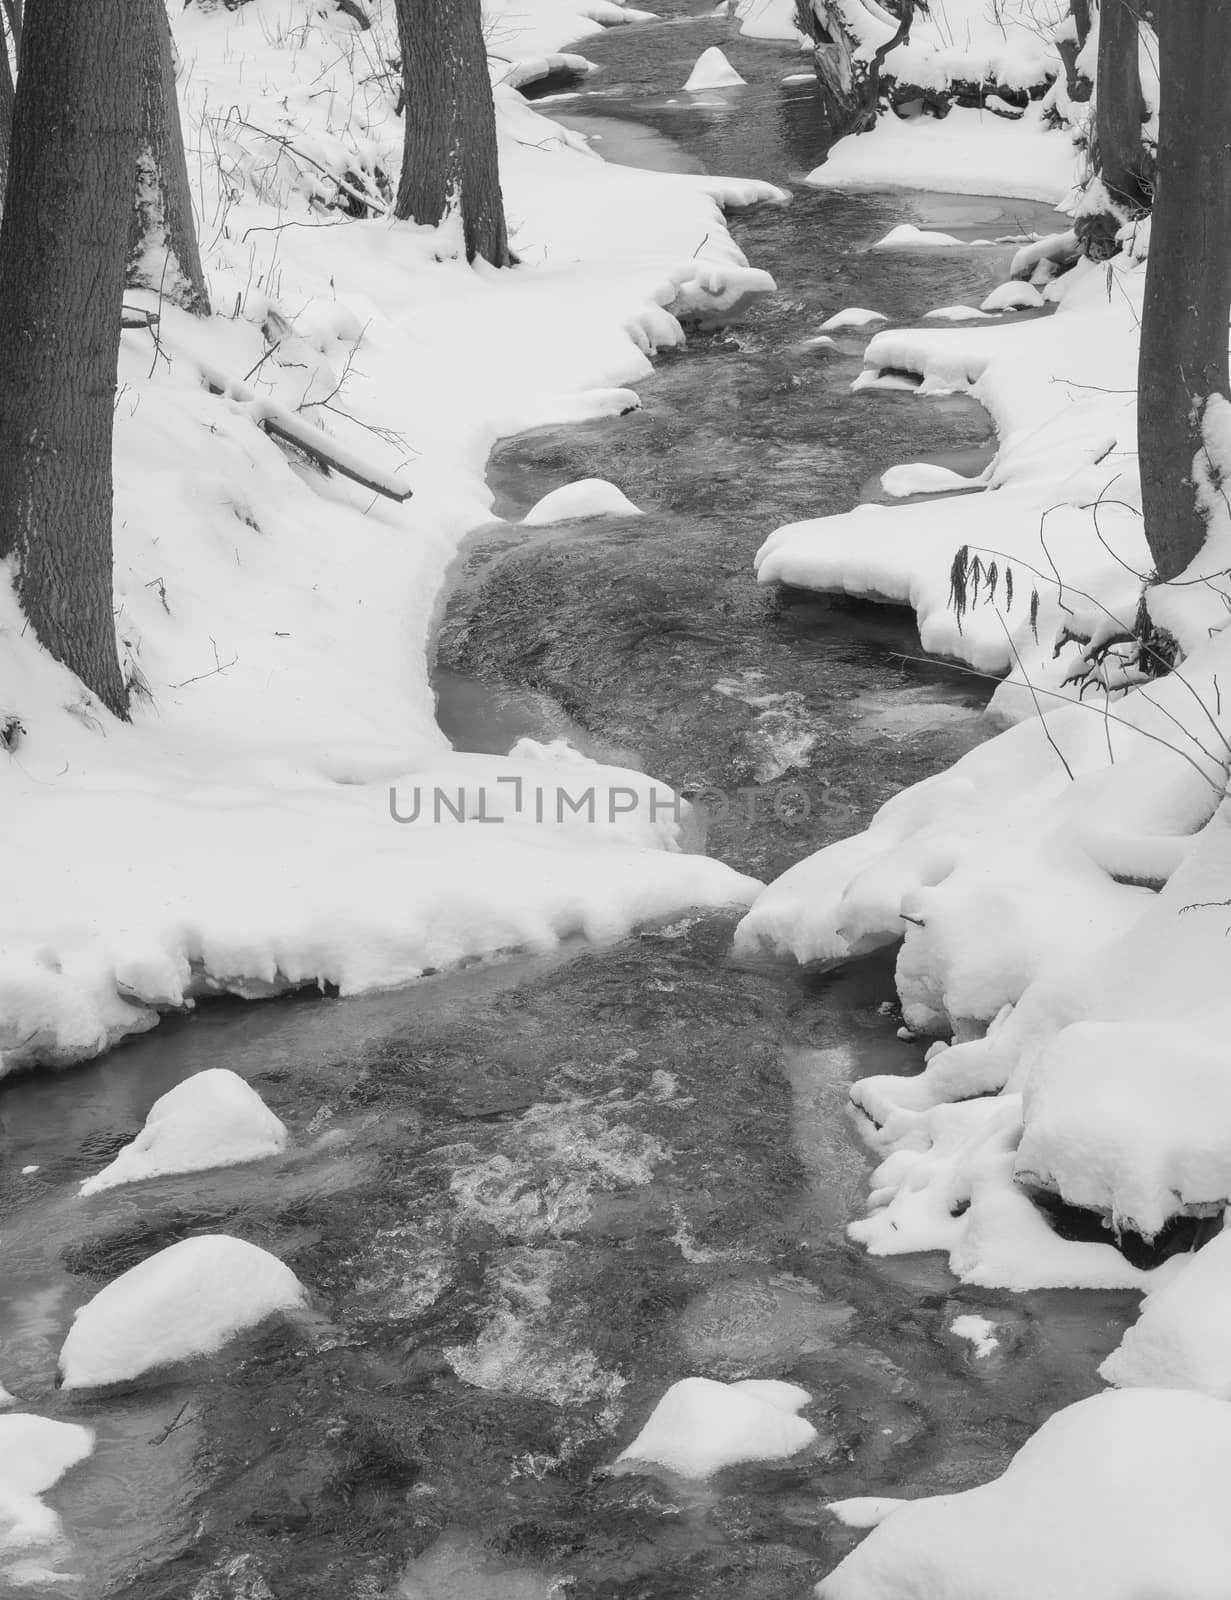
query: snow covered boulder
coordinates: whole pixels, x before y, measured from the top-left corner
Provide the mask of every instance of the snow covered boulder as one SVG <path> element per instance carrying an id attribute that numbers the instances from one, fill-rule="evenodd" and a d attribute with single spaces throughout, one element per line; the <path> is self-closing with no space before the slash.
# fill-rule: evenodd
<path id="1" fill-rule="evenodd" d="M 1043 295 L 1032 283 L 1017 281 L 1011 281 L 1000 285 L 991 291 L 981 303 L 981 308 L 984 312 L 993 313 L 1042 308 L 1045 304 Z"/>
<path id="2" fill-rule="evenodd" d="M 587 478 L 554 490 L 537 502 L 525 516 L 522 523 L 527 526 L 547 525 L 567 521 L 609 516 L 643 515 L 641 511 L 614 484 L 600 478 Z"/>
<path id="3" fill-rule="evenodd" d="M 1153 1388 L 1107 1392 L 1057 1412 L 1022 1448 L 1001 1477 L 976 1489 L 891 1506 L 864 1542 L 815 1588 L 819 1600 L 1040 1600 L 1044 1596 L 1095 1600 L 1225 1600 L 1231 1568 L 1231 1522 L 1225 1514 L 1227 1462 L 1231 1459 L 1231 1406 L 1199 1395 Z"/>
<path id="4" fill-rule="evenodd" d="M 60 1353 L 59 1370 L 64 1388 L 92 1388 L 123 1382 L 172 1363 L 217 1352 L 234 1336 L 276 1314 L 304 1309 L 308 1294 L 293 1273 L 273 1255 L 249 1243 L 223 1234 L 188 1238 L 161 1251 L 120 1276 L 78 1310 Z"/>
<path id="5" fill-rule="evenodd" d="M 163 1095 L 151 1108 L 141 1133 L 118 1153 L 110 1165 L 81 1184 L 80 1195 L 88 1196 L 119 1185 L 162 1176 L 244 1164 L 278 1154 L 286 1147 L 287 1129 L 243 1079 L 229 1069 L 217 1068 L 196 1073 Z"/>
<path id="6" fill-rule="evenodd" d="M 795 1414 L 811 1399 L 808 1392 L 797 1386 L 773 1380 L 748 1380 L 727 1384 L 703 1378 L 689 1378 L 673 1384 L 655 1408 L 641 1433 L 617 1459 L 617 1465 L 639 1463 L 662 1466 L 687 1478 L 704 1479 L 728 1466 L 746 1462 L 784 1459 L 807 1447 L 816 1437 L 816 1429 Z"/>
<path id="7" fill-rule="evenodd" d="M 722 50 L 715 46 L 706 49 L 698 59 L 689 78 L 684 86 L 685 92 L 695 92 L 742 85 L 746 82 L 727 59 Z"/>
<path id="8" fill-rule="evenodd" d="M 875 323 L 887 321 L 885 315 L 872 309 L 860 307 L 849 307 L 838 311 L 821 324 L 821 331 L 826 332 L 867 327 Z"/>
<path id="9" fill-rule="evenodd" d="M 869 248 L 879 251 L 924 248 L 968 248 L 964 241 L 950 234 L 929 230 L 923 230 L 912 224 L 899 224 Z"/>
<path id="10" fill-rule="evenodd" d="M 1101 1364 L 1100 1375 L 1116 1386 L 1146 1386 L 1197 1390 L 1221 1400 L 1231 1400 L 1231 1232 L 1224 1232 L 1185 1264 L 1180 1272 L 1146 1297 L 1138 1321 L 1127 1330 L 1118 1348 Z"/>
<path id="11" fill-rule="evenodd" d="M 57 1515 L 38 1498 L 52 1487 L 70 1468 L 88 1456 L 93 1448 L 93 1434 L 88 1428 L 23 1413 L 0 1416 L 0 1559 L 13 1552 L 56 1543 L 60 1529 Z"/>

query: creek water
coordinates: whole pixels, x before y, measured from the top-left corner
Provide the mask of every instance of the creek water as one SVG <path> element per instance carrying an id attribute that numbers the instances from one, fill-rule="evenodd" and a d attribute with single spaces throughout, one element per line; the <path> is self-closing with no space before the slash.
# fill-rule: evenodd
<path id="1" fill-rule="evenodd" d="M 706 914 L 601 951 L 581 948 L 424 982 L 393 995 L 212 1003 L 73 1072 L 27 1077 L 0 1090 L 0 1377 L 27 1408 L 94 1427 L 97 1451 L 48 1496 L 66 1525 L 58 1593 L 148 1600 L 329 1600 L 390 1595 L 409 1600 L 795 1600 L 857 1538 L 823 1509 L 829 1498 L 963 1488 L 991 1477 L 1046 1414 L 1093 1389 L 1095 1363 L 1118 1339 L 1133 1297 L 1055 1293 L 1015 1297 L 957 1286 L 938 1257 L 869 1259 L 843 1236 L 861 1206 L 869 1162 L 846 1105 L 849 1082 L 870 1072 L 919 1070 L 919 1051 L 896 1038 L 889 960 L 832 975 L 730 961 L 731 916 Z M 697 332 L 643 387 L 644 411 L 624 419 L 508 440 L 491 462 L 497 513 L 513 518 L 547 490 L 584 475 L 612 477 L 648 515 L 524 533 L 498 524 L 471 542 L 442 622 L 437 678 L 441 723 L 462 748 L 504 750 L 520 734 L 563 735 L 696 791 L 791 780 L 811 797 L 807 815 L 765 807 L 711 827 L 709 849 L 765 876 L 863 823 L 878 802 L 983 737 L 980 691 L 941 664 L 921 664 L 909 620 L 888 611 L 757 591 L 749 571 L 755 545 L 781 521 L 847 508 L 896 461 L 941 458 L 976 472 L 992 433 L 977 406 L 877 392 L 849 395 L 863 340 L 817 355 L 805 346 L 824 314 L 854 302 L 903 318 L 982 293 L 1003 274 L 1004 251 L 868 255 L 866 246 L 903 218 L 971 236 L 1034 226 L 1040 208 L 947 197 L 825 196 L 796 182 L 824 148 L 809 84 L 782 84 L 801 59 L 785 47 L 739 42 L 730 24 L 666 0 L 663 23 L 614 30 L 585 46 L 604 71 L 554 109 L 628 161 L 766 177 L 793 187 L 794 203 L 737 219 L 742 245 L 780 284 L 733 328 Z M 126 1392 L 82 1402 L 54 1389 L 55 1357 L 73 1309 L 118 1272 L 178 1238 L 221 1230 L 274 1250 L 313 1290 L 314 1314 Z M 605 1472 L 670 1382 L 688 1375 L 787 1378 L 808 1388 L 817 1443 L 787 1463 L 731 1469 L 707 1484 Z M 247 1078 L 292 1130 L 286 1156 L 247 1168 L 131 1186 L 80 1202 L 74 1187 L 134 1134 L 154 1098 L 196 1070 L 223 1064 Z M 703 47 L 725 47 L 750 86 L 697 98 L 677 91 Z M 998 1348 L 981 1358 L 950 1327 L 969 1311 L 995 1322 Z"/>

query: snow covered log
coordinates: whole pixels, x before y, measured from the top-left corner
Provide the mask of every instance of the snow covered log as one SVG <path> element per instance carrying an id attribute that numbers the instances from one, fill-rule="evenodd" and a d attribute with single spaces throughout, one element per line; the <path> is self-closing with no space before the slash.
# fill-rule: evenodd
<path id="1" fill-rule="evenodd" d="M 210 365 L 201 363 L 202 376 L 210 391 L 247 408 L 254 423 L 269 435 L 293 446 L 326 470 L 332 470 L 374 492 L 401 504 L 414 492 L 393 475 L 367 462 L 327 435 L 268 398 L 259 396 L 243 382 L 229 378 Z"/>

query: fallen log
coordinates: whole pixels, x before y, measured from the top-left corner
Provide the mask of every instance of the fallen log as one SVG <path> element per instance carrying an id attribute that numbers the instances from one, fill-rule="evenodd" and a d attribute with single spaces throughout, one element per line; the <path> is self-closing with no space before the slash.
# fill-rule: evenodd
<path id="1" fill-rule="evenodd" d="M 257 394 L 243 382 L 229 378 L 208 364 L 199 363 L 203 379 L 209 391 L 244 406 L 254 423 L 268 434 L 300 451 L 327 472 L 331 470 L 373 492 L 400 503 L 410 498 L 414 492 L 393 475 L 365 461 L 295 414 L 267 398 Z"/>

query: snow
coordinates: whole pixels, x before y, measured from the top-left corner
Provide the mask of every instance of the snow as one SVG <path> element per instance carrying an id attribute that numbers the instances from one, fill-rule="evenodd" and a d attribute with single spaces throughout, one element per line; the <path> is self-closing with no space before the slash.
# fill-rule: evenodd
<path id="1" fill-rule="evenodd" d="M 983 320 L 987 314 L 980 309 L 962 304 L 956 304 L 936 308 L 925 313 L 925 320 L 932 320 L 952 322 L 970 322 Z"/>
<path id="2" fill-rule="evenodd" d="M 1103 1600 L 1223 1600 L 1231 1557 L 1231 1528 L 1224 1513 L 1225 1464 L 1231 1449 L 1231 1407 L 1203 1396 L 1144 1389 L 1098 1395 L 1058 1412 L 1021 1448 L 1000 1479 L 968 1491 L 911 1501 L 889 1511 L 863 1542 L 815 1589 L 819 1600 L 1028 1600 L 1050 1595 Z"/>
<path id="3" fill-rule="evenodd" d="M 920 248 L 968 248 L 966 242 L 952 235 L 932 230 L 923 230 L 913 224 L 900 224 L 869 247 L 874 250 L 900 250 Z"/>
<path id="4" fill-rule="evenodd" d="M 157 1177 L 237 1165 L 276 1155 L 286 1147 L 287 1129 L 243 1079 L 226 1068 L 212 1068 L 189 1077 L 162 1096 L 150 1109 L 141 1133 L 121 1151 L 106 1168 L 79 1186 L 83 1198 L 116 1186 Z"/>
<path id="5" fill-rule="evenodd" d="M 615 823 L 559 820 L 555 803 L 487 827 L 480 818 L 399 827 L 390 817 L 389 790 L 501 795 L 527 773 L 516 761 L 454 754 L 435 725 L 427 661 L 438 596 L 459 540 L 491 517 L 484 467 L 495 439 L 527 428 L 627 411 L 656 351 L 684 341 L 680 318 L 720 315 L 773 280 L 746 265 L 719 208 L 784 199 L 759 180 L 633 171 L 608 164 L 502 84 L 496 88 L 504 193 L 520 267 L 501 273 L 459 261 L 456 231 L 339 217 L 332 171 L 374 196 L 381 176 L 396 184 L 402 137 L 384 67 L 395 51 L 391 0 L 374 5 L 371 31 L 307 0 L 252 0 L 241 8 L 189 7 L 174 14 L 189 162 L 215 316 L 203 322 L 163 305 L 157 360 L 147 331 L 123 334 L 116 416 L 115 598 L 124 665 L 137 686 L 130 725 L 112 720 L 25 630 L 6 574 L 0 574 L 0 684 L 25 733 L 0 763 L 0 805 L 9 824 L 0 847 L 0 1072 L 86 1059 L 204 994 L 262 995 L 313 983 L 352 993 L 520 949 L 543 950 L 573 936 L 609 940 L 692 907 L 748 903 L 757 885 L 715 861 L 687 854 L 688 821 L 617 809 Z M 520 0 L 488 6 L 495 71 L 550 55 L 601 27 L 645 15 L 603 0 Z M 325 430 L 335 447 L 414 495 L 402 506 L 293 460 L 254 424 L 274 412 Z M 642 776 L 573 764 L 551 774 L 568 793 L 597 782 L 600 816 L 649 791 Z M 209 373 L 227 379 L 221 396 L 203 386 Z"/>
<path id="6" fill-rule="evenodd" d="M 976 1358 L 985 1358 L 993 1354 L 999 1347 L 999 1341 L 995 1334 L 996 1324 L 988 1319 L 974 1314 L 967 1314 L 956 1317 L 950 1325 L 950 1332 L 959 1338 L 968 1341 L 973 1347 L 973 1352 Z"/>
<path id="7" fill-rule="evenodd" d="M 547 525 L 565 521 L 610 516 L 642 515 L 641 511 L 614 484 L 598 478 L 588 478 L 562 487 L 543 497 L 522 519 L 526 526 Z"/>
<path id="8" fill-rule="evenodd" d="M 0 1409 L 6 1408 L 17 1403 L 15 1398 L 0 1382 Z"/>
<path id="9" fill-rule="evenodd" d="M 1224 1401 L 1231 1400 L 1231 1233 L 1223 1232 L 1183 1264 L 1183 1269 L 1164 1286 L 1146 1296 L 1137 1322 L 1127 1330 L 1116 1350 L 1104 1360 L 1099 1370 L 1105 1380 L 1120 1387 L 1136 1386 L 1195 1390 Z"/>
<path id="10" fill-rule="evenodd" d="M 889 469 L 881 476 L 880 485 L 885 493 L 895 498 L 921 494 L 950 493 L 968 489 L 981 483 L 981 478 L 970 479 L 944 466 L 930 463 L 907 463 Z"/>
<path id="11" fill-rule="evenodd" d="M 954 107 L 944 119 L 880 117 L 871 132 L 844 138 L 831 148 L 824 163 L 809 173 L 805 182 L 820 188 L 898 187 L 974 195 L 999 195 L 1061 203 L 1071 192 L 1074 180 L 1074 154 L 1069 134 L 1047 127 L 1040 104 L 1031 104 L 1021 119 L 1015 121 L 975 109 Z"/>
<path id="12" fill-rule="evenodd" d="M 1007 282 L 992 290 L 981 303 L 980 310 L 990 313 L 1042 308 L 1046 302 L 1039 290 L 1029 283 Z"/>
<path id="13" fill-rule="evenodd" d="M 795 0 L 736 0 L 734 12 L 740 24 L 739 33 L 746 38 L 794 43 L 807 48 L 808 42 L 796 25 L 796 11 Z"/>
<path id="14" fill-rule="evenodd" d="M 685 92 L 695 92 L 742 85 L 746 82 L 730 63 L 721 49 L 714 45 L 706 49 L 698 59 L 684 87 Z"/>
<path id="15" fill-rule="evenodd" d="M 214 1354 L 236 1335 L 278 1313 L 300 1311 L 307 1303 L 306 1291 L 288 1267 L 261 1248 L 227 1235 L 192 1236 L 164 1249 L 120 1275 L 77 1311 L 58 1358 L 61 1380 L 65 1389 L 93 1388 L 129 1381 L 159 1368 L 195 1357 Z"/>
<path id="16" fill-rule="evenodd" d="M 820 326 L 823 331 L 835 331 L 850 328 L 860 328 L 887 320 L 884 314 L 868 308 L 858 307 L 847 307 L 833 314 Z"/>
<path id="17" fill-rule="evenodd" d="M 704 1479 L 728 1466 L 745 1462 L 784 1459 L 807 1447 L 817 1437 L 814 1427 L 795 1414 L 811 1400 L 807 1390 L 775 1380 L 745 1380 L 729 1384 L 703 1378 L 687 1378 L 669 1387 L 636 1439 L 617 1458 L 618 1463 L 642 1463 L 661 1466 L 684 1477 Z"/>
<path id="18" fill-rule="evenodd" d="M 0 1417 L 0 1561 L 7 1564 L 0 1572 L 14 1579 L 21 1573 L 7 1562 L 14 1553 L 57 1546 L 61 1539 L 59 1517 L 39 1498 L 73 1467 L 91 1454 L 95 1436 L 87 1427 L 23 1413 L 8 1413 Z"/>

